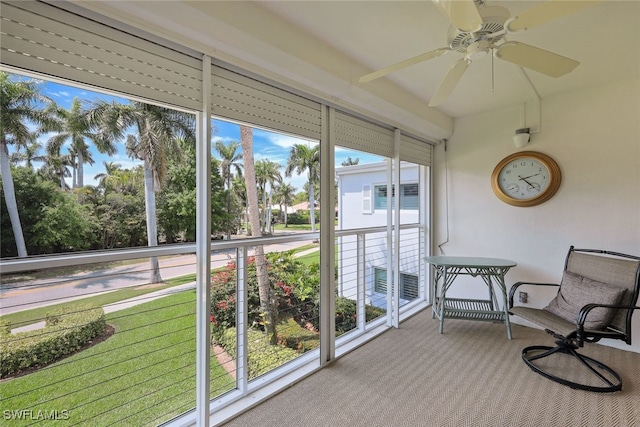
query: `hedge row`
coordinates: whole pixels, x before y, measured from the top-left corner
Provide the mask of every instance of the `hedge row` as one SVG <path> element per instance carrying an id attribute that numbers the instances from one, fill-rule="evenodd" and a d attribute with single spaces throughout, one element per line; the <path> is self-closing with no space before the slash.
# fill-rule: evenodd
<path id="1" fill-rule="evenodd" d="M 30 368 L 45 366 L 81 348 L 94 338 L 103 334 L 106 327 L 103 308 L 92 305 L 81 304 L 54 311 L 47 314 L 45 327 L 41 329 L 13 334 L 0 334 L 0 379 Z"/>
<path id="2" fill-rule="evenodd" d="M 292 349 L 278 345 L 270 345 L 264 332 L 259 331 L 252 329 L 248 329 L 248 377 L 252 379 L 275 368 L 296 357 L 298 353 Z M 216 338 L 218 344 L 224 348 L 231 358 L 237 360 L 236 349 L 236 328 L 229 328 L 222 334 Z"/>

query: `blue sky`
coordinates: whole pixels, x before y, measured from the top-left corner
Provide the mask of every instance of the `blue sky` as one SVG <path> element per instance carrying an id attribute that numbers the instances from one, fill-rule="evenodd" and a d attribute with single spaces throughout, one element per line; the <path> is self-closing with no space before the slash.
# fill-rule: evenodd
<path id="1" fill-rule="evenodd" d="M 290 178 L 284 177 L 284 172 L 291 147 L 295 144 L 313 145 L 315 142 L 280 133 L 254 128 L 253 135 L 255 160 L 266 159 L 281 164 L 284 181 L 296 187 L 296 191 L 302 191 L 303 186 L 307 177 L 294 175 Z M 126 99 L 51 82 L 44 82 L 42 86 L 42 93 L 55 101 L 59 106 L 69 109 L 75 96 L 84 101 L 92 101 L 101 99 L 126 103 Z M 84 164 L 84 185 L 96 185 L 95 175 L 104 172 L 104 162 L 111 162 L 118 163 L 124 169 L 128 169 L 142 163 L 126 156 L 123 144 L 118 144 L 118 152 L 111 156 L 100 153 L 96 149 L 91 149 L 94 165 Z M 226 144 L 232 141 L 240 141 L 240 128 L 238 124 L 217 119 L 212 119 L 213 126 L 212 135 L 212 147 L 214 142 L 219 140 Z M 335 154 L 336 167 L 349 157 L 360 160 L 360 164 L 379 161 L 383 158 L 374 155 L 336 147 Z M 40 140 L 45 147 L 48 136 L 43 136 Z M 218 158 L 217 153 L 212 149 L 212 156 Z M 68 178 L 68 184 L 72 184 Z"/>

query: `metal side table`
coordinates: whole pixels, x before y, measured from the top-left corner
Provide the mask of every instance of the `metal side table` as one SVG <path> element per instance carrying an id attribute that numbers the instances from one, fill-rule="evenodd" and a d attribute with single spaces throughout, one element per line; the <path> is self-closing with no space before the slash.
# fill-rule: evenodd
<path id="1" fill-rule="evenodd" d="M 518 265 L 514 261 L 502 259 L 475 257 L 431 256 L 424 259 L 435 268 L 435 278 L 431 296 L 432 306 L 432 318 L 439 318 L 439 334 L 443 333 L 444 318 L 449 318 L 502 322 L 506 324 L 508 339 L 512 339 L 507 300 L 507 291 L 504 277 L 510 268 Z M 489 296 L 488 300 L 457 298 L 447 298 L 446 293 L 459 275 L 469 275 L 473 277 L 480 276 L 489 290 Z M 499 306 L 492 284 L 496 284 L 502 294 L 502 310 Z M 441 290 L 438 296 L 438 286 Z"/>

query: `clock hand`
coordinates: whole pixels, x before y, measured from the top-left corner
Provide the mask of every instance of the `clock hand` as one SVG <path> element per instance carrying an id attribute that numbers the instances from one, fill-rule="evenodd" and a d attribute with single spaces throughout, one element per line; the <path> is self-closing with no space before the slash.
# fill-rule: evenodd
<path id="1" fill-rule="evenodd" d="M 529 177 L 524 178 L 520 176 L 518 176 L 518 178 L 528 184 L 531 188 L 535 188 L 534 185 L 533 185 L 525 178 L 531 178 Z"/>
<path id="2" fill-rule="evenodd" d="M 521 178 L 523 180 L 539 175 L 540 175 L 540 173 L 536 173 L 536 174 L 525 177 L 524 178 L 520 177 L 518 178 Z"/>

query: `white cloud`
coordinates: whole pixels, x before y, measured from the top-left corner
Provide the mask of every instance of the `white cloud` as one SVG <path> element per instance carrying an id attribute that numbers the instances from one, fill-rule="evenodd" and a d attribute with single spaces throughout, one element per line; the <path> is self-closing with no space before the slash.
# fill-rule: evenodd
<path id="1" fill-rule="evenodd" d="M 66 98 L 64 99 L 71 97 L 71 96 L 70 92 L 66 91 L 52 91 L 47 93 L 49 94 L 47 95 L 58 98 Z"/>
<path id="2" fill-rule="evenodd" d="M 216 143 L 217 142 L 222 142 L 226 144 L 230 142 L 232 142 L 236 141 L 236 139 L 229 136 L 224 136 L 214 135 L 216 136 L 212 136 L 211 141 L 212 145 Z"/>
<path id="3" fill-rule="evenodd" d="M 254 129 L 254 134 L 255 134 L 266 139 L 271 143 L 280 147 L 288 149 L 292 147 L 297 144 L 301 144 L 305 145 L 310 146 L 316 145 L 318 143 L 304 139 L 283 134 L 274 133 L 258 129 Z"/>

